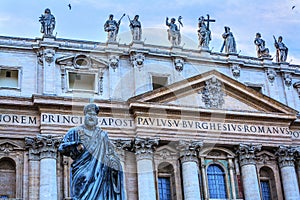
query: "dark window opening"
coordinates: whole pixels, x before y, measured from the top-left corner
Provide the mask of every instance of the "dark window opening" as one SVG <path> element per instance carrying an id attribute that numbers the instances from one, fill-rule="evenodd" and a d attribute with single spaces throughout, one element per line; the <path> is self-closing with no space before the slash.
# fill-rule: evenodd
<path id="1" fill-rule="evenodd" d="M 168 77 L 152 76 L 152 84 L 153 90 L 166 86 L 168 83 Z"/>

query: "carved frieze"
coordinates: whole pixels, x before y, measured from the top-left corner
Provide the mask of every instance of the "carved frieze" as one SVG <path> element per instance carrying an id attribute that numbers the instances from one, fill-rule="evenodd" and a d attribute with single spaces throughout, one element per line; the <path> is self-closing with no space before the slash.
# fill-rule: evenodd
<path id="1" fill-rule="evenodd" d="M 136 68 L 141 69 L 144 65 L 144 63 L 145 57 L 143 53 L 134 52 L 132 53 L 131 53 L 130 57 L 130 61 L 133 66 L 134 67 L 138 67 Z"/>
<path id="2" fill-rule="evenodd" d="M 275 154 L 278 158 L 279 167 L 281 168 L 284 167 L 294 167 L 295 155 L 297 152 L 297 148 L 295 147 L 290 146 L 286 145 L 280 145 Z"/>
<path id="3" fill-rule="evenodd" d="M 154 151 L 159 142 L 159 139 L 155 138 L 156 139 L 146 138 L 140 138 L 136 137 L 134 141 L 134 145 L 133 147 L 135 151 L 137 161 L 139 160 L 148 159 L 152 160 L 153 154 Z"/>
<path id="4" fill-rule="evenodd" d="M 177 57 L 173 59 L 174 64 L 175 68 L 176 71 L 181 72 L 183 70 L 184 64 L 184 59 L 179 57 Z"/>
<path id="5" fill-rule="evenodd" d="M 223 90 L 224 87 L 221 81 L 219 81 L 216 77 L 212 77 L 212 78 L 208 80 L 205 82 L 206 86 L 203 89 L 201 93 L 202 93 L 202 100 L 207 108 L 222 108 L 222 106 L 225 102 L 224 98 L 225 94 Z"/>
<path id="6" fill-rule="evenodd" d="M 179 150 L 180 154 L 180 158 L 182 163 L 185 162 L 198 162 L 198 158 L 197 157 L 199 152 L 203 145 L 203 142 L 201 141 L 190 141 L 180 140 L 177 149 Z"/>
<path id="7" fill-rule="evenodd" d="M 262 145 L 258 144 L 260 145 L 244 144 L 240 144 L 238 149 L 237 152 L 239 154 L 239 158 L 240 164 L 241 166 L 248 165 L 255 165 L 256 161 L 255 163 L 256 155 L 255 157 L 256 152 L 261 150 Z"/>
<path id="8" fill-rule="evenodd" d="M 236 79 L 240 77 L 240 75 L 241 67 L 239 65 L 235 64 L 231 66 L 231 70 L 232 74 Z"/>
<path id="9" fill-rule="evenodd" d="M 108 63 L 109 63 L 109 67 L 111 67 L 114 71 L 118 68 L 119 64 L 119 57 L 115 55 L 111 55 L 109 58 Z"/>
<path id="10" fill-rule="evenodd" d="M 273 83 L 277 75 L 275 70 L 273 69 L 268 69 L 266 73 L 267 73 L 267 77 L 270 83 Z"/>
<path id="11" fill-rule="evenodd" d="M 292 75 L 290 74 L 284 74 L 284 82 L 287 87 L 290 87 L 292 83 Z"/>

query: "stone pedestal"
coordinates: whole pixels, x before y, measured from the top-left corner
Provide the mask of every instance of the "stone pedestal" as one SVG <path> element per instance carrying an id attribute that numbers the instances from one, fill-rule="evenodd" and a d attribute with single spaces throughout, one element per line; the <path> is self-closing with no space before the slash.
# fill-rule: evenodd
<path id="1" fill-rule="evenodd" d="M 278 161 L 281 173 L 282 182 L 283 186 L 284 194 L 286 200 L 295 200 L 300 199 L 298 182 L 297 179 L 294 162 L 294 154 L 296 150 L 295 148 L 287 146 L 280 146 L 276 153 L 278 157 Z"/>
<path id="2" fill-rule="evenodd" d="M 260 192 L 260 190 L 256 168 L 255 157 L 255 152 L 260 150 L 261 149 L 261 145 L 256 145 L 240 144 L 238 151 L 240 164 L 241 165 L 242 177 L 244 192 L 244 196 L 246 200 L 256 200 L 261 199 Z"/>
<path id="3" fill-rule="evenodd" d="M 156 191 L 154 177 L 153 156 L 153 151 L 154 147 L 158 144 L 158 140 L 154 139 L 146 139 L 136 138 L 135 141 L 135 146 L 134 146 L 136 153 L 137 166 L 138 180 L 138 196 L 140 200 L 155 200 L 156 198 Z"/>
<path id="4" fill-rule="evenodd" d="M 192 200 L 199 199 L 202 197 L 200 196 L 199 173 L 198 160 L 197 156 L 198 152 L 202 146 L 202 142 L 198 141 L 180 141 L 178 148 L 180 151 L 180 157 L 182 169 L 183 186 L 184 194 L 184 199 L 187 200 Z"/>

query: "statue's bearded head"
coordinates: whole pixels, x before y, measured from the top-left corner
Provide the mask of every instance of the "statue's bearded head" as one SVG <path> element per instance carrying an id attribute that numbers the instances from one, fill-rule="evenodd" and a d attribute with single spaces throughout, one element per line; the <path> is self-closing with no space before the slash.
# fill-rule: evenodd
<path id="1" fill-rule="evenodd" d="M 84 113 L 85 117 L 84 120 L 84 124 L 89 128 L 95 127 L 98 123 L 98 119 L 97 116 L 99 112 L 99 107 L 97 105 L 93 104 L 89 104 L 84 107 Z"/>

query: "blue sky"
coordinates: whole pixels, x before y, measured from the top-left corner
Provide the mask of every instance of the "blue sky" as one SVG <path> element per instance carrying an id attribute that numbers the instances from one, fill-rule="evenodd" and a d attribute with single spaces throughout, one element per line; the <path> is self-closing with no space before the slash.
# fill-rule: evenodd
<path id="1" fill-rule="evenodd" d="M 185 26 L 181 28 L 181 32 L 184 38 L 182 44 L 186 48 L 197 48 L 198 44 L 197 31 L 197 20 L 200 16 L 208 14 L 217 21 L 210 25 L 212 33 L 212 40 L 209 47 L 214 51 L 219 52 L 222 45 L 223 40 L 221 36 L 224 30 L 224 26 L 229 26 L 236 40 L 238 52 L 242 55 L 256 57 L 255 45 L 253 43 L 256 32 L 260 32 L 268 47 L 272 56 L 276 55 L 273 43 L 273 35 L 277 36 L 283 36 L 283 41 L 289 49 L 289 53 L 287 61 L 293 64 L 300 64 L 300 0 L 294 0 L 191 0 L 187 1 L 183 0 L 147 0 L 142 1 L 132 0 L 46 0 L 0 0 L 0 35 L 5 36 L 32 38 L 41 37 L 40 29 L 39 16 L 44 12 L 45 8 L 49 8 L 56 19 L 56 27 L 54 31 L 58 38 L 62 38 L 95 41 L 102 42 L 106 42 L 106 34 L 103 29 L 103 25 L 107 19 L 109 14 L 115 14 L 115 19 L 119 19 L 124 12 L 132 18 L 139 13 L 143 29 L 143 40 L 147 43 L 159 44 L 168 46 L 165 18 L 183 16 L 182 22 Z M 119 34 L 119 43 L 130 43 L 129 23 L 126 15 L 122 21 Z M 72 10 L 67 9 L 69 2 L 72 6 Z"/>

